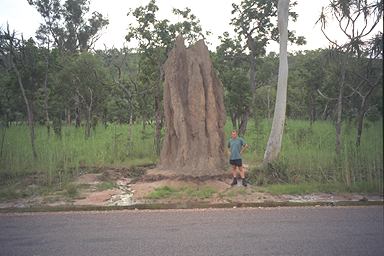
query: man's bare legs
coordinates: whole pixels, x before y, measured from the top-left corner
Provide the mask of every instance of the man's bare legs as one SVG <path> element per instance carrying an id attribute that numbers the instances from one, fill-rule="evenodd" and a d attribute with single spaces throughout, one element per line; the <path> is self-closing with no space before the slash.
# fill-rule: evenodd
<path id="1" fill-rule="evenodd" d="M 239 167 L 239 173 L 242 180 L 246 179 L 245 178 L 245 174 L 243 166 L 239 166 L 238 169 Z"/>
<path id="2" fill-rule="evenodd" d="M 240 166 L 232 165 L 232 174 L 233 178 L 236 178 L 237 176 L 237 168 L 239 169 L 239 173 L 242 180 L 243 179 L 245 178 L 245 174 L 243 166 Z"/>
<path id="3" fill-rule="evenodd" d="M 232 165 L 232 174 L 233 178 L 236 178 L 237 176 L 237 169 L 236 171 L 237 167 L 236 165 Z"/>

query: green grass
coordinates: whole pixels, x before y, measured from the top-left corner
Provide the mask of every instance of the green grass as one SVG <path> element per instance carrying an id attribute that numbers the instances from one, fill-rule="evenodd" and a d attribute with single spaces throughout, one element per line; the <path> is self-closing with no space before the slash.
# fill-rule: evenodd
<path id="1" fill-rule="evenodd" d="M 0 202 L 4 200 L 6 200 L 4 201 L 17 198 L 21 198 L 24 197 L 24 194 L 21 193 L 20 190 L 16 189 L 15 186 L 7 185 L 9 186 L 2 186 L 0 189 Z"/>
<path id="2" fill-rule="evenodd" d="M 69 197 L 72 198 L 73 198 L 79 195 L 79 192 L 78 185 L 71 183 L 67 183 L 69 184 L 66 184 L 65 188 L 65 192 L 64 194 Z"/>
<path id="3" fill-rule="evenodd" d="M 190 187 L 174 188 L 168 186 L 164 186 L 155 189 L 147 195 L 147 198 L 152 199 L 156 199 L 177 198 L 202 199 L 206 199 L 211 197 L 212 195 L 216 193 L 216 190 L 210 187 L 193 187 L 195 188 Z"/>
<path id="4" fill-rule="evenodd" d="M 206 199 L 212 197 L 216 192 L 217 191 L 213 188 L 209 187 L 198 187 L 196 188 L 185 188 L 184 193 L 187 197 L 191 198 Z"/>
<path id="5" fill-rule="evenodd" d="M 10 179 L 14 177 L 23 176 L 36 173 L 44 174 L 47 185 L 51 185 L 59 179 L 63 182 L 69 181 L 73 175 L 78 174 L 85 166 L 129 166 L 146 165 L 155 163 L 157 159 L 153 146 L 153 131 L 148 128 L 143 132 L 141 126 L 137 125 L 133 127 L 132 140 L 128 140 L 128 125 L 121 125 L 113 124 L 105 128 L 102 126 L 98 126 L 90 138 L 85 139 L 83 128 L 67 127 L 63 127 L 61 139 L 52 134 L 48 136 L 46 128 L 41 126 L 36 128 L 36 144 L 38 159 L 33 159 L 32 152 L 30 144 L 28 128 L 24 125 L 13 126 L 7 129 L 4 143 L 4 147 L 0 160 L 0 177 Z"/>
<path id="6" fill-rule="evenodd" d="M 97 184 L 96 188 L 97 190 L 98 191 L 102 191 L 112 189 L 116 187 L 115 183 L 107 181 Z"/>
<path id="7" fill-rule="evenodd" d="M 172 195 L 173 195 L 178 192 L 178 190 L 167 186 L 162 186 L 164 187 L 156 188 L 155 187 L 154 191 L 150 192 L 147 197 L 147 198 L 152 199 L 157 199 L 168 198 Z"/>
<path id="8" fill-rule="evenodd" d="M 342 153 L 338 159 L 335 153 L 335 129 L 333 123 L 326 121 L 317 121 L 311 126 L 308 121 L 296 120 L 287 120 L 284 133 L 281 155 L 279 159 L 266 168 L 261 167 L 264 152 L 271 126 L 271 120 L 264 119 L 255 123 L 252 119 L 248 124 L 247 132 L 243 139 L 250 145 L 244 155 L 244 163 L 249 165 L 249 176 L 256 185 L 267 185 L 279 183 L 296 184 L 337 184 L 352 188 L 365 183 L 365 190 L 383 191 L 383 121 L 365 122 L 360 148 L 355 147 L 355 128 L 352 122 L 344 122 L 342 132 Z M 24 125 L 14 125 L 9 128 L 0 130 L 0 138 L 5 134 L 0 163 L 0 187 L 8 186 L 8 181 L 19 180 L 27 176 L 34 175 L 40 178 L 34 180 L 41 186 L 53 187 L 57 184 L 66 184 L 85 170 L 104 166 L 117 167 L 129 167 L 141 165 L 155 164 L 158 159 L 155 153 L 153 141 L 154 132 L 153 127 L 147 126 L 145 130 L 141 124 L 132 125 L 132 137 L 129 139 L 129 126 L 124 124 L 111 124 L 107 127 L 98 126 L 93 130 L 91 138 L 85 139 L 83 128 L 63 127 L 61 139 L 52 134 L 48 136 L 46 128 L 41 126 L 36 126 L 36 145 L 38 158 L 33 160 L 28 128 Z M 209 196 L 211 192 L 191 191 L 182 192 L 197 197 Z M 231 123 L 227 122 L 225 129 L 226 137 L 230 138 Z M 2 191 L 3 196 L 15 196 L 18 192 Z M 164 190 L 164 194 L 174 192 Z"/>
<path id="9" fill-rule="evenodd" d="M 240 195 L 242 196 L 246 195 L 251 192 L 248 188 L 241 187 L 239 188 L 236 187 L 232 189 L 221 193 L 220 194 L 221 197 L 227 197 L 232 198 Z"/>
<path id="10" fill-rule="evenodd" d="M 362 183 L 366 183 L 373 187 L 377 188 L 377 191 L 383 191 L 383 130 L 382 120 L 374 123 L 370 122 L 366 122 L 363 132 L 361 144 L 358 149 L 355 145 L 355 128 L 353 124 L 345 122 L 343 126 L 342 137 L 342 151 L 339 158 L 336 157 L 335 148 L 335 129 L 332 123 L 323 121 L 317 121 L 311 127 L 308 121 L 294 120 L 288 120 L 285 127 L 281 153 L 279 160 L 273 163 L 267 168 L 261 167 L 262 160 L 270 129 L 270 121 L 264 120 L 256 125 L 251 123 L 245 137 L 246 141 L 250 144 L 250 148 L 244 157 L 244 162 L 251 166 L 251 174 L 258 185 L 281 182 L 290 184 L 295 183 L 337 183 L 344 184 L 351 188 L 355 184 Z M 272 179 L 273 174 L 277 174 L 278 178 Z"/>
<path id="11" fill-rule="evenodd" d="M 376 194 L 380 192 L 379 187 L 366 182 L 361 182 L 351 185 L 353 186 L 348 186 L 342 183 L 329 183 L 325 184 L 315 183 L 290 184 L 278 184 L 268 185 L 262 188 L 262 192 L 268 192 L 275 195 L 285 194 L 298 195 L 302 195 L 314 193 L 352 193 L 350 192 L 357 193 L 372 193 Z"/>

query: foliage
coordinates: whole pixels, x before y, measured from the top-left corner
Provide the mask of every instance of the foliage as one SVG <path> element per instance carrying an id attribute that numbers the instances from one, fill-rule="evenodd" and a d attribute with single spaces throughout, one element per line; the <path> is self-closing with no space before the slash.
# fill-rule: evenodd
<path id="1" fill-rule="evenodd" d="M 240 47 L 240 42 L 230 38 L 228 33 L 225 33 L 221 39 L 221 44 L 217 47 L 216 51 L 213 55 L 213 62 L 219 74 L 219 76 L 224 86 L 225 92 L 224 99 L 226 110 L 232 119 L 233 128 L 237 129 L 240 125 L 241 120 L 246 113 L 248 107 L 251 103 L 252 95 L 249 87 L 248 70 L 248 65 L 246 60 L 247 56 L 239 51 Z"/>
<path id="2" fill-rule="evenodd" d="M 244 38 L 247 44 L 247 47 L 252 48 L 256 51 L 254 56 L 261 56 L 265 55 L 268 41 L 273 40 L 278 41 L 277 14 L 277 0 L 270 1 L 266 0 L 243 0 L 239 5 L 235 4 L 231 4 L 233 8 L 232 13 L 234 16 L 231 21 L 231 25 L 235 26 L 235 32 L 237 32 L 239 37 Z M 303 36 L 296 37 L 291 30 L 289 33 L 289 40 L 298 44 L 304 44 L 305 40 Z M 297 21 L 297 13 L 291 10 L 288 15 L 293 21 Z M 290 5 L 290 9 L 298 4 L 294 0 Z M 249 44 L 256 44 L 253 46 Z"/>
<path id="3" fill-rule="evenodd" d="M 99 57 L 89 53 L 84 53 L 66 60 L 61 64 L 65 67 L 58 73 L 58 81 L 59 85 L 55 88 L 61 90 L 66 87 L 66 101 L 60 101 L 66 104 L 65 108 L 71 111 L 75 111 L 74 106 L 78 109 L 76 110 L 83 112 L 86 120 L 86 137 L 90 137 L 90 128 L 97 122 L 97 118 L 93 113 L 102 113 L 105 102 L 110 85 L 108 82 L 108 77 L 105 69 Z"/>
<path id="4" fill-rule="evenodd" d="M 327 6 L 323 10 L 318 20 L 321 24 L 321 29 L 324 35 L 333 46 L 335 49 L 346 52 L 355 54 L 360 57 L 363 52 L 362 49 L 364 48 L 366 37 L 371 35 L 371 33 L 376 26 L 382 21 L 383 11 L 384 6 L 382 0 L 367 0 L 363 1 L 357 0 L 331 0 Z M 328 35 L 328 22 L 331 17 L 337 19 L 339 32 L 346 36 L 347 40 L 344 44 L 341 44 Z"/>
<path id="5" fill-rule="evenodd" d="M 91 18 L 85 19 L 86 14 L 88 14 L 90 1 L 88 0 L 66 0 L 63 5 L 60 0 L 28 0 L 28 3 L 36 8 L 44 20 L 44 23 L 41 24 L 37 32 L 37 38 L 43 45 L 47 45 L 48 49 L 52 46 L 62 51 L 73 53 L 80 51 L 87 51 L 91 49 L 100 36 L 99 33 L 109 23 L 107 19 L 104 19 L 103 15 L 98 12 L 93 12 Z"/>
<path id="6" fill-rule="evenodd" d="M 103 51 L 99 50 L 95 54 L 100 57 L 105 69 L 106 74 L 110 79 L 111 86 L 104 105 L 102 118 L 104 122 L 116 122 L 120 123 L 125 122 L 131 122 L 145 115 L 146 111 L 148 111 L 148 105 L 142 104 L 142 100 L 146 98 L 142 96 L 148 92 L 146 90 L 140 91 L 137 79 L 137 72 L 140 55 L 133 52 L 133 50 L 128 48 L 118 49 L 112 48 L 114 49 L 107 49 Z"/>

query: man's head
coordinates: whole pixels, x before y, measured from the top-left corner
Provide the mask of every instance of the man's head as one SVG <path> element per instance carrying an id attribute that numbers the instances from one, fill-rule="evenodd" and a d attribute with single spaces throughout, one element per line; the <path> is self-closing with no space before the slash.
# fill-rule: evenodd
<path id="1" fill-rule="evenodd" d="M 236 139 L 237 137 L 237 131 L 235 130 L 234 129 L 231 133 L 231 137 L 232 139 Z"/>

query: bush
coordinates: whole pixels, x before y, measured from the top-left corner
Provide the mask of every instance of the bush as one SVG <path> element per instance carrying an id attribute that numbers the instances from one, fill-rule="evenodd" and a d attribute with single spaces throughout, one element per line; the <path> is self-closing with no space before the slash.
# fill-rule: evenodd
<path id="1" fill-rule="evenodd" d="M 253 184 L 260 185 L 273 184 L 284 183 L 288 183 L 289 181 L 289 175 L 287 162 L 283 160 L 279 160 L 268 164 L 267 166 L 263 167 L 256 167 L 251 169 L 248 176 L 249 177 L 249 181 Z"/>

